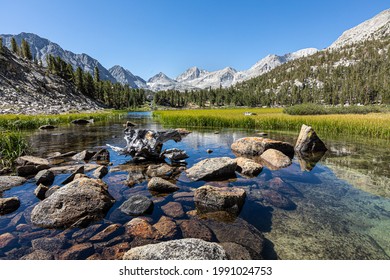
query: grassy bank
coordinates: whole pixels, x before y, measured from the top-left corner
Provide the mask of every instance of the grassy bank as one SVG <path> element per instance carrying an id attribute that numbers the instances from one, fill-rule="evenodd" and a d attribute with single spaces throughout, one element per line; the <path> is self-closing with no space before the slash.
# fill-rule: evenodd
<path id="1" fill-rule="evenodd" d="M 380 113 L 358 114 L 351 115 L 349 114 L 341 115 L 337 114 L 325 115 L 288 115 L 283 113 L 283 109 L 267 108 L 263 109 L 257 108 L 255 109 L 225 109 L 191 110 L 159 111 L 153 112 L 153 116 L 160 120 L 164 124 L 175 126 L 200 127 L 217 127 L 215 128 L 228 127 L 247 128 L 263 130 L 288 130 L 299 131 L 302 124 L 310 125 L 318 132 L 324 134 L 335 134 L 357 135 L 376 138 L 390 139 L 390 113 Z M 257 115 L 247 116 L 243 115 L 248 111 Z"/>
<path id="2" fill-rule="evenodd" d="M 106 120 L 120 116 L 126 114 L 127 111 L 113 111 L 108 110 L 92 113 L 74 113 L 54 115 L 0 115 L 0 129 L 9 130 L 34 129 L 46 124 L 55 125 L 70 123 L 72 120 L 79 119 L 94 119 L 94 121 L 101 121 Z"/>

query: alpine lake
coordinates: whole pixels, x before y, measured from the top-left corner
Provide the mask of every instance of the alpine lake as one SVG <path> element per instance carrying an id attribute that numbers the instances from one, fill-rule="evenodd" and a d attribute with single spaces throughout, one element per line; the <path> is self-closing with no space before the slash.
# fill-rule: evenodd
<path id="1" fill-rule="evenodd" d="M 266 259 L 328 260 L 341 259 L 351 260 L 358 259 L 386 260 L 390 258 L 390 141 L 345 136 L 319 135 L 329 150 L 316 162 L 307 163 L 295 156 L 291 165 L 284 169 L 272 170 L 265 166 L 257 177 L 249 178 L 236 173 L 236 177 L 219 181 L 203 181 L 191 182 L 183 171 L 169 180 L 179 187 L 178 191 L 168 194 L 158 194 L 149 191 L 147 187 L 148 179 L 137 181 L 130 187 L 127 181 L 130 156 L 120 155 L 108 147 L 111 164 L 107 175 L 102 179 L 108 186 L 108 192 L 115 198 L 115 202 L 103 219 L 94 222 L 83 228 L 45 229 L 33 225 L 30 220 L 31 211 L 40 200 L 34 195 L 35 183 L 33 178 L 22 185 L 0 192 L 0 198 L 17 196 L 22 204 L 15 212 L 0 216 L 0 234 L 11 233 L 14 239 L 9 244 L 0 248 L 0 259 L 22 259 L 37 250 L 32 245 L 36 239 L 60 240 L 60 244 L 54 244 L 50 257 L 56 259 L 73 246 L 78 245 L 89 250 L 73 255 L 75 259 L 111 259 L 120 258 L 121 254 L 132 247 L 163 241 L 145 238 L 134 238 L 125 233 L 125 225 L 136 217 L 121 212 L 119 208 L 129 197 L 139 194 L 149 197 L 154 203 L 153 212 L 141 216 L 151 225 L 156 224 L 162 216 L 170 216 L 176 224 L 176 230 L 168 239 L 179 239 L 189 236 L 206 236 L 208 241 L 221 243 L 226 242 L 239 244 L 234 258 L 244 258 L 249 254 L 251 258 Z M 32 155 L 44 158 L 54 152 L 82 151 L 108 145 L 126 147 L 123 124 L 127 121 L 135 122 L 138 128 L 157 130 L 169 129 L 152 118 L 149 112 L 131 112 L 124 118 L 80 126 L 70 124 L 61 126 L 54 130 L 36 130 L 29 132 L 29 141 L 32 146 Z M 235 140 L 243 137 L 258 136 L 259 131 L 240 129 L 221 129 L 186 128 L 192 132 L 177 143 L 171 140 L 165 143 L 162 149 L 177 148 L 187 151 L 188 157 L 182 165 L 188 168 L 205 158 L 222 157 L 236 158 L 230 147 Z M 193 197 L 194 190 L 206 184 L 241 188 L 246 191 L 246 199 L 241 211 L 234 216 L 219 212 L 201 215 L 197 213 Z M 268 138 L 295 144 L 299 131 L 265 131 Z M 271 188 L 290 201 L 289 207 L 280 207 L 276 201 L 259 197 L 259 190 Z M 90 239 L 112 224 L 117 225 L 112 233 L 100 239 Z M 59 185 L 69 174 L 57 174 L 53 185 Z M 261 252 L 254 252 L 261 241 L 260 234 L 264 240 Z M 184 229 L 184 221 L 193 221 Z M 167 205 L 175 205 L 175 209 L 167 209 Z M 93 169 L 85 173 L 90 176 Z"/>

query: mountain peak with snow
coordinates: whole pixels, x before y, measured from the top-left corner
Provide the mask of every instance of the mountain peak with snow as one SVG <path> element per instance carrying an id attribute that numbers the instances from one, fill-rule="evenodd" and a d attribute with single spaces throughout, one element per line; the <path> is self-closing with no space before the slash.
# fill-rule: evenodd
<path id="1" fill-rule="evenodd" d="M 132 88 L 147 88 L 146 81 L 141 78 L 140 77 L 133 74 L 128 70 L 119 65 L 115 65 L 108 70 L 112 76 L 116 79 L 117 82 L 122 84 L 123 85 L 127 84 L 128 85 Z"/>
<path id="2" fill-rule="evenodd" d="M 379 39 L 386 36 L 390 36 L 390 9 L 386 9 L 372 18 L 367 20 L 360 24 L 342 33 L 342 35 L 334 42 L 332 44 L 328 49 L 336 49 L 345 46 L 371 39 Z"/>
<path id="3" fill-rule="evenodd" d="M 185 82 L 193 80 L 201 77 L 210 72 L 207 71 L 199 68 L 195 66 L 188 69 L 177 77 L 176 80 L 176 81 L 181 82 Z"/>

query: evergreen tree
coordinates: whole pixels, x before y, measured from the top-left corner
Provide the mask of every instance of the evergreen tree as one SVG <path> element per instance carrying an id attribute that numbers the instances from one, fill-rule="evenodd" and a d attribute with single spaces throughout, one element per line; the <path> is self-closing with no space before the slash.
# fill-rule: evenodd
<path id="1" fill-rule="evenodd" d="M 100 74 L 99 70 L 97 66 L 95 66 L 94 71 L 94 81 L 95 83 L 99 83 L 100 81 Z"/>
<path id="2" fill-rule="evenodd" d="M 32 60 L 32 56 L 29 44 L 28 43 L 25 39 L 22 39 L 21 48 L 21 53 L 22 57 L 23 57 L 31 61 Z"/>
<path id="3" fill-rule="evenodd" d="M 4 38 L 0 37 L 0 54 L 3 54 L 3 39 Z"/>
<path id="4" fill-rule="evenodd" d="M 11 49 L 13 53 L 18 54 L 19 54 L 19 50 L 18 46 L 14 37 L 12 37 L 11 40 Z"/>
<path id="5" fill-rule="evenodd" d="M 84 88 L 83 73 L 82 69 L 79 67 L 77 67 L 76 71 L 74 77 L 75 75 L 75 84 L 77 88 L 80 92 L 84 93 Z"/>

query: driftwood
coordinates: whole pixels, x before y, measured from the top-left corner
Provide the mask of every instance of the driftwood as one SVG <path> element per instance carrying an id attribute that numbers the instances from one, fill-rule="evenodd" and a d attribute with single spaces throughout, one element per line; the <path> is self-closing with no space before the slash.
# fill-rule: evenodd
<path id="1" fill-rule="evenodd" d="M 179 142 L 182 138 L 179 132 L 175 130 L 159 131 L 150 130 L 144 129 L 139 129 L 135 130 L 129 127 L 124 130 L 125 135 L 124 139 L 126 140 L 127 144 L 125 148 L 121 148 L 115 147 L 109 145 L 113 150 L 119 153 L 128 155 L 132 156 L 134 160 L 159 160 L 163 158 L 162 147 L 164 143 L 170 140 L 174 140 L 175 142 Z"/>

